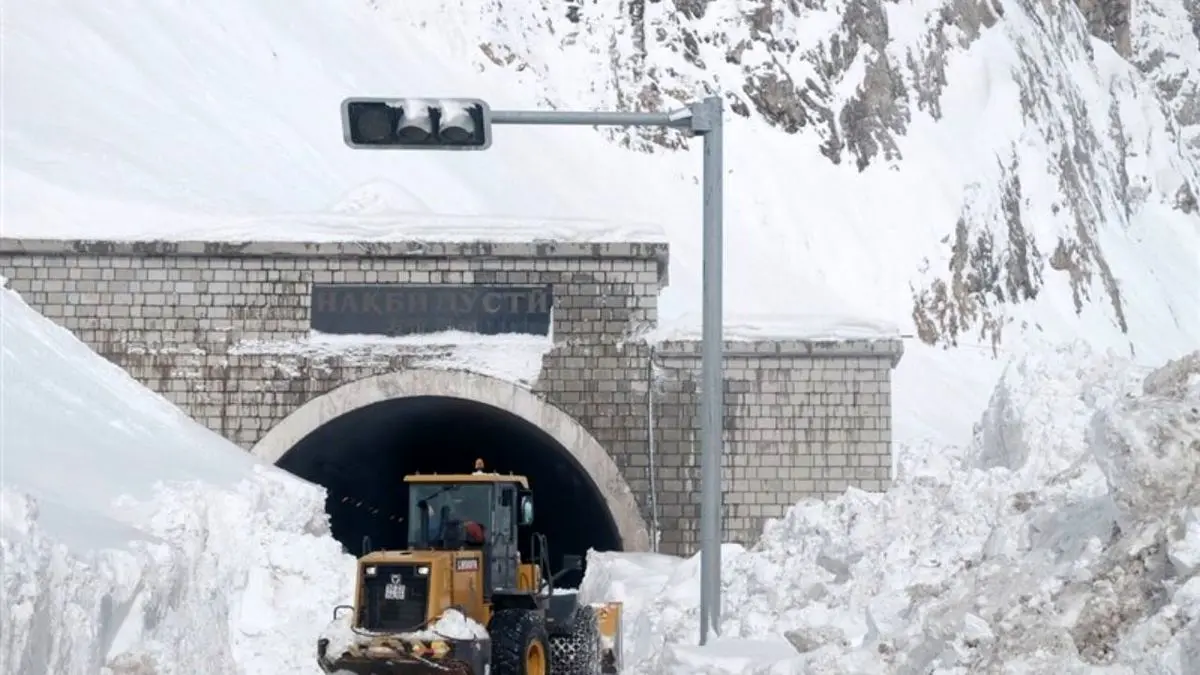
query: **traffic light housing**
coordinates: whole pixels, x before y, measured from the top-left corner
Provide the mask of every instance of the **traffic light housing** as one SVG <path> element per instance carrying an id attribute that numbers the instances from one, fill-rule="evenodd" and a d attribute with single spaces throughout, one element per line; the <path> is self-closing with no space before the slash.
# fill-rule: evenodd
<path id="1" fill-rule="evenodd" d="M 342 102 L 342 117 L 345 142 L 349 147 L 359 149 L 479 150 L 487 149 L 491 143 L 491 125 L 490 110 L 485 102 L 477 99 L 439 99 L 349 98 Z"/>

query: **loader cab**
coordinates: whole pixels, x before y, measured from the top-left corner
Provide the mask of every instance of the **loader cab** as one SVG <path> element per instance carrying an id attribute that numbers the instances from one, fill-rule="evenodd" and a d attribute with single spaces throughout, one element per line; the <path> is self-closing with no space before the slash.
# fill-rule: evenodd
<path id="1" fill-rule="evenodd" d="M 456 475 L 414 475 L 404 478 L 409 487 L 408 540 L 410 549 L 441 550 L 481 550 L 483 554 L 484 596 L 489 598 L 494 590 L 508 591 L 518 587 L 521 564 L 519 549 L 519 528 L 533 523 L 533 501 L 526 477 L 483 472 L 482 463 L 477 461 L 475 473 Z"/>
<path id="2" fill-rule="evenodd" d="M 429 482 L 411 485 L 409 489 L 409 526 L 408 531 L 409 547 L 417 549 L 452 550 L 481 547 L 486 543 L 487 530 L 491 527 L 493 518 L 494 486 L 486 483 Z"/>

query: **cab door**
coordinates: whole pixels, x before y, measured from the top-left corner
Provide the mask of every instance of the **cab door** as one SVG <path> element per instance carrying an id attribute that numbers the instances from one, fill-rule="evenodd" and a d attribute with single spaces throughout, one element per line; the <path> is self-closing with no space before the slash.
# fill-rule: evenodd
<path id="1" fill-rule="evenodd" d="M 486 591 L 489 598 L 493 589 L 508 590 L 516 588 L 519 569 L 519 553 L 515 513 L 517 497 L 516 485 L 502 485 L 495 492 L 496 505 L 492 512 L 492 520 L 489 543 L 490 557 L 485 574 Z"/>

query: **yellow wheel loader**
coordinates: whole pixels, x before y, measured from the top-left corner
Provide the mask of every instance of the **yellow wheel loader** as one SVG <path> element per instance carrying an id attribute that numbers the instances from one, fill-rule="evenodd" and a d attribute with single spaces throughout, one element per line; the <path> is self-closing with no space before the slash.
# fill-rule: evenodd
<path id="1" fill-rule="evenodd" d="M 575 593 L 555 589 L 554 582 L 564 573 L 582 568 L 580 556 L 564 556 L 564 568 L 554 575 L 547 574 L 549 556 L 545 536 L 532 533 L 531 560 L 522 560 L 518 548 L 518 528 L 533 524 L 533 497 L 525 477 L 486 472 L 478 459 L 473 474 L 408 475 L 408 549 L 370 551 L 358 559 L 355 605 L 334 608 L 335 624 L 348 627 L 334 638 L 324 634 L 317 642 L 317 660 L 323 672 L 340 675 L 603 675 L 621 672 L 621 603 L 580 604 Z"/>

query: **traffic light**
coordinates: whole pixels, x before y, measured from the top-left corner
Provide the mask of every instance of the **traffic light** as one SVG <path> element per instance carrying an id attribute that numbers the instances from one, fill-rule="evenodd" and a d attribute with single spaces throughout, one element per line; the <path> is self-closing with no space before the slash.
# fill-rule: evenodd
<path id="1" fill-rule="evenodd" d="M 477 99 L 442 99 L 438 100 L 367 98 L 347 98 L 342 105 L 342 117 L 344 137 L 348 147 L 359 149 L 484 150 L 491 145 L 491 131 L 490 110 L 485 102 Z"/>

